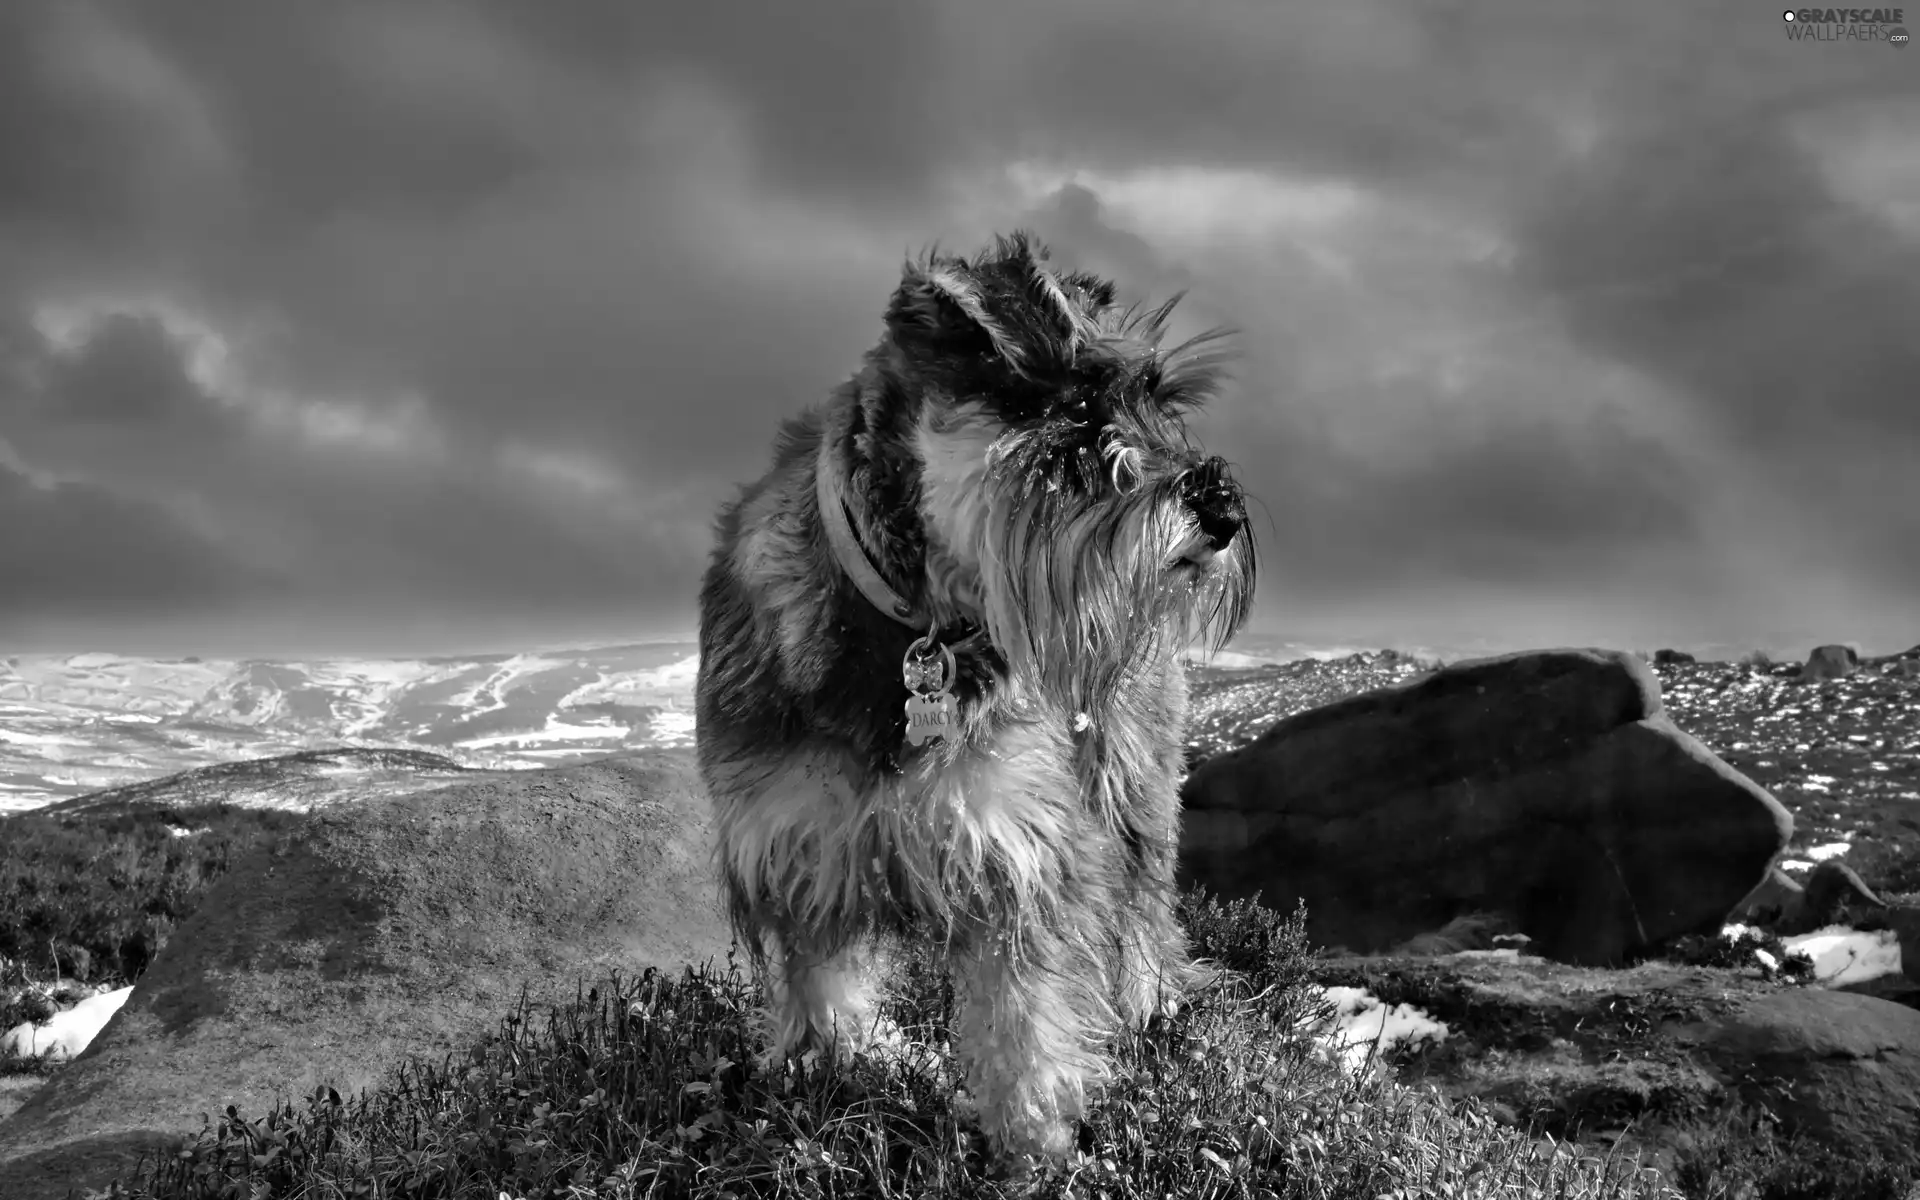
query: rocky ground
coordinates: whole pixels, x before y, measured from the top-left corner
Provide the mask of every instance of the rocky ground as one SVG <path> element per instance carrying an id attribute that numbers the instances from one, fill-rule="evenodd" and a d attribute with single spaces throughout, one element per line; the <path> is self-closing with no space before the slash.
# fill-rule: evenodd
<path id="1" fill-rule="evenodd" d="M 1667 710 L 1673 721 L 1751 779 L 1770 790 L 1795 816 L 1795 839 L 1787 857 L 1791 862 L 1813 847 L 1849 844 L 1844 861 L 1865 877 L 1876 878 L 1889 863 L 1920 854 L 1920 676 L 1906 675 L 1891 659 L 1868 663 L 1847 679 L 1802 684 L 1793 665 L 1753 671 L 1731 664 L 1656 665 Z M 1920 893 L 1920 877 L 1905 877 L 1895 891 Z"/>

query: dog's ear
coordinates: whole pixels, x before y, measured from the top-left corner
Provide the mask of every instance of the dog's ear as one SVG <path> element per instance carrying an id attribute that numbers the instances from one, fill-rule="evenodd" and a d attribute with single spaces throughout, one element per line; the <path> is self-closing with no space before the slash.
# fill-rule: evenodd
<path id="1" fill-rule="evenodd" d="M 925 263 L 906 263 L 900 283 L 889 302 L 885 322 L 892 339 L 902 347 L 933 359 L 973 358 L 983 354 L 997 355 L 1017 371 L 1024 366 L 1024 354 L 1015 336 L 995 317 L 988 304 L 985 290 L 977 283 L 963 261 L 933 258 Z"/>

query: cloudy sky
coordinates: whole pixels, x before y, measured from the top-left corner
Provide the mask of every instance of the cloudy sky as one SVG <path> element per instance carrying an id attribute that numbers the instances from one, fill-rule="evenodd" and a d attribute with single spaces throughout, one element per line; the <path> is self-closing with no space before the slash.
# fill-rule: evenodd
<path id="1" fill-rule="evenodd" d="M 1188 323 L 1241 329 L 1237 384 L 1198 428 L 1251 488 L 1266 567 L 1255 626 L 1273 634 L 1384 642 L 1861 644 L 1872 653 L 1920 642 L 1920 51 L 1849 42 L 1789 43 L 1778 10 L 1755 3 L 1592 3 L 1587 0 L 1208 0 L 729 3 L 522 3 L 7 2 L 0 6 L 0 648 L 344 653 L 639 636 L 688 629 L 714 505 L 764 465 L 774 422 L 839 383 L 874 338 L 905 254 L 1029 225 L 1068 263 L 1114 275 L 1136 297 L 1189 288 Z"/>

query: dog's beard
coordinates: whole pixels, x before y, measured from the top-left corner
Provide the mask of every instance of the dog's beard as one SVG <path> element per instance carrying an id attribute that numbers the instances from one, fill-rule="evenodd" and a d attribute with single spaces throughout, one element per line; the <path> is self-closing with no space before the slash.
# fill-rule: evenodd
<path id="1" fill-rule="evenodd" d="M 1244 534 L 1208 560 L 1192 554 L 1202 543 L 1172 479 L 1094 498 L 989 471 L 987 482 L 997 494 L 979 510 L 986 519 L 979 536 L 982 599 L 988 631 L 1016 678 L 1032 679 L 1049 697 L 1087 712 L 1141 673 L 1152 674 L 1174 653 L 1202 637 L 1217 651 L 1241 628 L 1250 607 L 1255 571 L 1252 543 Z"/>

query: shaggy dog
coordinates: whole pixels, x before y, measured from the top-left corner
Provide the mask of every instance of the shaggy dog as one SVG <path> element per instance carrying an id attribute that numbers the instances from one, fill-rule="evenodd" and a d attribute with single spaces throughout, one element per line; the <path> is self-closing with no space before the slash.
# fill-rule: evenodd
<path id="1" fill-rule="evenodd" d="M 1118 308 L 1113 283 L 1085 273 L 1051 271 L 1044 248 L 1018 233 L 971 258 L 934 254 L 908 265 L 886 311 L 884 337 L 826 404 L 784 424 L 768 472 L 722 509 L 701 599 L 697 756 L 716 811 L 718 865 L 736 932 L 769 989 L 775 1055 L 858 1048 L 872 1020 L 877 952 L 897 938 L 929 938 L 944 951 L 960 996 L 954 1042 L 983 1131 L 996 1155 L 1026 1162 L 1065 1155 L 1092 1090 L 1108 1077 L 1111 1035 L 1168 1008 L 1195 976 L 1172 906 L 1186 686 L 1181 652 L 1201 633 L 1222 646 L 1244 623 L 1256 577 L 1243 497 L 1223 462 L 1192 445 L 1182 419 L 1217 388 L 1219 332 L 1163 347 L 1172 306 Z"/>

